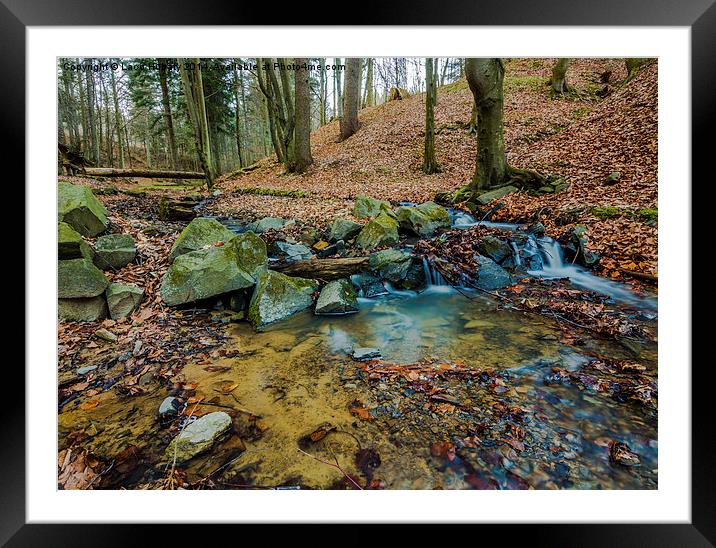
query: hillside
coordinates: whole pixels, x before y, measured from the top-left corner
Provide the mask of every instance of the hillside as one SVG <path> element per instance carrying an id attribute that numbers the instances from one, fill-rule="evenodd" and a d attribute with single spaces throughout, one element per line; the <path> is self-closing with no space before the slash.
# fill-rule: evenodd
<path id="1" fill-rule="evenodd" d="M 505 139 L 509 161 L 515 166 L 562 174 L 571 185 L 566 192 L 537 198 L 520 193 L 503 200 L 507 207 L 497 213 L 500 219 L 527 220 L 540 210 L 549 234 L 556 236 L 564 228 L 551 221 L 562 211 L 580 207 L 573 220 L 589 225 L 590 248 L 607 256 L 602 265 L 612 277 L 619 277 L 619 269 L 656 273 L 656 229 L 643 223 L 651 214 L 638 215 L 641 210 L 657 208 L 657 67 L 650 66 L 621 88 L 625 73 L 621 60 L 578 59 L 570 66 L 569 80 L 578 93 L 552 100 L 547 85 L 552 59 L 523 59 L 507 61 L 505 83 Z M 265 215 L 287 216 L 324 224 L 339 214 L 346 216 L 356 195 L 363 194 L 395 202 L 432 200 L 437 192 L 456 189 L 472 177 L 476 143 L 463 127 L 470 117 L 472 96 L 464 80 L 438 88 L 436 150 L 442 173 L 428 176 L 421 172 L 424 123 L 424 94 L 360 110 L 361 131 L 343 143 L 337 142 L 338 122 L 334 121 L 312 133 L 312 152 L 315 163 L 306 175 L 282 175 L 280 165 L 273 159 L 262 160 L 260 168 L 239 178 L 226 178 L 218 184 L 225 194 L 209 207 L 215 214 L 254 218 Z M 237 187 L 303 191 L 305 197 L 277 197 L 230 193 Z M 610 89 L 616 90 L 602 100 L 595 92 L 603 87 L 599 79 L 604 71 L 611 71 Z M 621 175 L 616 186 L 603 186 L 604 179 L 615 170 Z M 617 242 L 612 236 L 628 229 L 633 236 L 629 242 Z M 592 206 L 600 206 L 597 217 L 592 212 Z"/>

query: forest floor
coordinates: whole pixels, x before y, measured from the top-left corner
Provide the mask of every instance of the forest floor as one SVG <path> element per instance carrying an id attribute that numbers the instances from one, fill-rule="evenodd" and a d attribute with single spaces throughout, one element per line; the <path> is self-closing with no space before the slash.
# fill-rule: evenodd
<path id="1" fill-rule="evenodd" d="M 616 473 L 619 485 L 637 488 L 656 485 L 655 461 L 649 457 L 656 418 L 655 325 L 604 304 L 594 295 L 555 281 L 523 280 L 501 295 L 531 317 L 544 318 L 528 329 L 502 305 L 477 303 L 457 314 L 468 323 L 451 333 L 457 348 L 449 361 L 423 360 L 409 366 L 380 360 L 357 364 L 316 348 L 314 342 L 326 334 L 314 323 L 259 335 L 229 321 L 223 311 L 164 307 L 158 291 L 173 241 L 184 224 L 157 221 L 159 197 L 197 192 L 192 183 L 64 178 L 101 190 L 111 185 L 120 191 L 98 195 L 108 209 L 111 231 L 133 235 L 139 259 L 121 270 L 105 272 L 110 281 L 136 283 L 145 289 L 145 301 L 130 318 L 85 323 L 59 322 L 60 486 L 64 488 L 132 487 L 222 487 L 214 472 L 241 456 L 250 460 L 256 449 L 278 455 L 270 466 L 283 486 L 302 476 L 307 486 L 347 485 L 350 478 L 329 465 L 287 451 L 306 420 L 316 424 L 302 448 L 332 462 L 334 451 L 350 464 L 350 473 L 368 487 L 380 487 L 384 477 L 392 488 L 448 487 L 460 462 L 458 487 L 543 488 L 608 485 Z M 602 256 L 598 273 L 616 279 L 628 271 L 657 274 L 657 227 L 646 210 L 657 209 L 657 68 L 651 65 L 623 88 L 623 62 L 615 60 L 574 60 L 569 79 L 577 92 L 552 100 L 546 83 L 552 60 L 509 60 L 506 73 L 505 136 L 509 160 L 515 166 L 562 174 L 571 185 L 566 192 L 538 197 L 516 194 L 505 197 L 493 220 L 542 222 L 553 238 L 578 223 L 588 226 L 588 247 Z M 398 202 L 432 200 L 437 192 L 457 189 L 472 177 L 476 144 L 462 126 L 469 119 L 472 97 L 464 80 L 439 88 L 436 118 L 439 174 L 427 176 L 420 171 L 423 134 L 423 95 L 360 110 L 361 131 L 339 144 L 337 121 L 312 133 L 314 165 L 306 175 L 281 175 L 281 166 L 269 158 L 243 177 L 223 177 L 217 184 L 220 194 L 207 196 L 205 209 L 211 214 L 251 221 L 265 216 L 291 218 L 324 231 L 337 215 L 348 217 L 357 194 Z M 165 446 L 184 423 L 158 430 L 154 419 L 158 402 L 169 394 L 183 400 L 187 419 L 221 408 L 232 410 L 240 446 L 228 445 L 192 471 L 192 480 L 178 471 L 148 480 L 145 473 L 150 454 Z M 619 427 L 608 438 L 596 431 L 583 433 L 613 460 L 612 439 L 628 439 L 624 432 L 639 431 L 632 440 L 648 464 L 637 475 L 624 469 L 595 468 L 593 477 L 582 478 L 572 439 L 534 422 L 532 415 L 565 419 L 550 390 L 570 399 L 569 383 L 608 403 L 594 424 L 609 420 Z M 530 380 L 500 372 L 505 358 L 517 348 L 540 349 L 533 374 L 548 379 L 535 391 Z M 408 464 L 423 476 L 399 482 L 407 453 L 424 453 L 448 466 L 428 482 L 424 459 Z M 466 465 L 475 449 L 481 462 L 510 460 L 524 467 L 494 478 Z M 592 356 L 578 372 L 558 355 L 558 344 Z M 267 479 L 248 468 L 250 461 L 228 479 L 236 488 Z M 350 436 L 373 440 L 383 448 L 381 475 L 373 477 L 380 456 L 352 445 Z M 497 347 L 467 328 L 489 316 Z M 466 371 L 464 352 L 472 345 L 485 355 L 473 357 L 479 368 Z M 256 188 L 299 192 L 291 197 L 245 193 Z M 602 100 L 600 75 L 611 69 L 611 94 Z M 539 444 L 565 460 L 540 463 Z M 461 439 L 436 436 L 447 420 Z M 102 341 L 95 334 L 100 326 L 118 336 L 115 342 Z M 499 450 L 466 434 L 480 430 Z M 622 173 L 616 186 L 602 184 L 613 171 Z M 429 325 L 439 341 L 445 326 Z M 238 369 L 242 372 L 237 383 L 224 380 Z M 88 374 L 77 374 L 78 367 L 98 366 Z M 464 233 L 466 238 L 485 231 L 477 227 Z M 423 340 L 417 345 L 428 352 L 432 342 Z M 451 244 L 459 257 L 462 242 Z M 334 426 L 318 425 L 328 417 Z M 334 444 L 321 449 L 324 438 Z M 456 306 L 447 299 L 438 306 Z M 340 436 L 343 427 L 354 434 Z"/>

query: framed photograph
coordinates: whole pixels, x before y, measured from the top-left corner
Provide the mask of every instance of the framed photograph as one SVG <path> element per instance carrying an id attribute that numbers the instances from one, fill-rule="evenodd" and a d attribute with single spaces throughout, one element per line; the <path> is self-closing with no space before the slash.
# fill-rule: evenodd
<path id="1" fill-rule="evenodd" d="M 449 3 L 438 10 L 401 3 L 367 8 L 345 27 L 319 17 L 307 27 L 280 15 L 269 22 L 258 8 L 156 4 L 83 2 L 66 5 L 3 0 L 0 14 L 8 158 L 24 158 L 26 184 L 26 371 L 9 388 L 3 463 L 2 542 L 9 545 L 136 543 L 136 531 L 119 524 L 153 524 L 166 534 L 179 524 L 493 524 L 526 542 L 550 545 L 713 545 L 716 539 L 711 468 L 713 441 L 707 374 L 691 356 L 691 179 L 705 177 L 705 135 L 713 117 L 715 8 L 705 1 L 600 5 L 556 2 L 537 7 L 516 2 L 486 7 Z M 202 538 L 183 527 L 183 543 Z"/>

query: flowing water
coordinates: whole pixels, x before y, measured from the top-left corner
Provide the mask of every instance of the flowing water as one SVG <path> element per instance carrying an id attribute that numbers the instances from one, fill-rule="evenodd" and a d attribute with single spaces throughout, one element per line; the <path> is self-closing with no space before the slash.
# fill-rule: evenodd
<path id="1" fill-rule="evenodd" d="M 655 384 L 657 371 L 655 344 L 640 347 L 638 357 L 616 343 L 583 337 L 578 352 L 555 322 L 539 315 L 501 309 L 485 295 L 450 286 L 425 262 L 428 288 L 420 292 L 400 290 L 385 282 L 383 295 L 361 299 L 358 313 L 342 316 L 316 316 L 306 311 L 257 333 L 244 322 L 228 326 L 230 358 L 187 365 L 175 382 L 190 382 L 204 399 L 196 414 L 226 409 L 233 417 L 233 434 L 190 462 L 186 470 L 190 482 L 209 477 L 221 488 L 346 488 L 345 475 L 332 464 L 337 463 L 363 486 L 373 482 L 390 489 L 534 488 L 539 489 L 653 489 L 657 487 L 657 420 L 655 410 L 595 388 L 600 373 L 591 366 L 597 357 L 639 361 Z M 145 466 L 123 479 L 124 487 L 162 477 L 167 464 L 163 452 L 171 438 L 170 429 L 156 418 L 156 410 L 168 391 L 164 386 L 152 385 L 140 396 L 125 399 L 106 391 L 98 407 L 82 412 L 76 405 L 60 412 L 60 447 L 79 431 L 91 432 L 85 446 L 108 461 L 131 445 L 149 457 Z M 565 264 L 559 247 L 551 238 L 529 238 L 515 250 L 522 259 L 539 252 L 544 267 L 529 273 L 547 277 L 568 277 L 573 283 L 606 294 L 614 300 L 649 311 L 656 310 L 655 301 L 635 296 L 624 286 L 598 278 L 573 265 Z M 611 441 L 626 443 L 640 458 L 640 466 L 626 467 L 610 463 L 608 446 Z M 368 366 L 351 358 L 352 350 L 363 346 L 379 349 L 381 359 Z M 585 384 L 562 382 L 555 370 L 585 375 Z M 455 228 L 479 222 L 464 213 L 451 212 Z M 405 367 L 398 375 L 371 372 L 371 367 Z M 431 375 L 424 372 L 436 368 L 447 371 L 460 370 L 460 375 Z M 519 230 L 517 225 L 499 224 L 500 229 Z M 449 444 L 453 451 L 440 451 Z"/>

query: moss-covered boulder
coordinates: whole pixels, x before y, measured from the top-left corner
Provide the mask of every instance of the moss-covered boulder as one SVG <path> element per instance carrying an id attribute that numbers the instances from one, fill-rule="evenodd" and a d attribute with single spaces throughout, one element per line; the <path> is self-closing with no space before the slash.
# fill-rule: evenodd
<path id="1" fill-rule="evenodd" d="M 433 202 L 427 202 L 416 206 L 401 206 L 394 211 L 395 215 L 399 222 L 401 229 L 411 232 L 421 237 L 431 237 L 439 228 L 450 228 L 450 217 L 448 211 L 443 207 Z"/>
<path id="2" fill-rule="evenodd" d="M 560 240 L 563 244 L 564 249 L 567 260 L 578 263 L 584 266 L 591 267 L 595 266 L 600 260 L 599 255 L 588 250 L 587 247 L 587 228 L 583 225 L 575 225 L 564 234 Z"/>
<path id="3" fill-rule="evenodd" d="M 421 259 L 416 259 L 414 258 L 411 263 L 404 278 L 398 282 L 397 287 L 408 290 L 420 291 L 426 288 L 431 280 L 427 279 L 430 274 L 426 275 L 426 269 Z"/>
<path id="4" fill-rule="evenodd" d="M 512 185 L 508 185 L 496 189 L 487 191 L 479 195 L 476 199 L 477 202 L 482 205 L 486 205 L 493 200 L 504 197 L 506 195 L 518 191 L 518 189 Z"/>
<path id="5" fill-rule="evenodd" d="M 58 297 L 62 299 L 69 298 L 86 298 L 98 296 L 103 293 L 108 286 L 109 282 L 102 272 L 88 259 L 73 259 L 71 260 L 62 260 L 58 262 Z"/>
<path id="6" fill-rule="evenodd" d="M 94 255 L 94 251 L 88 243 L 83 240 L 81 235 L 68 224 L 64 222 L 58 222 L 58 260 L 65 260 L 83 258 L 92 260 Z"/>
<path id="7" fill-rule="evenodd" d="M 275 241 L 270 247 L 271 256 L 283 259 L 289 262 L 293 262 L 305 260 L 310 260 L 314 255 L 310 248 L 301 243 L 296 243 L 292 244 L 287 242 L 279 241 Z"/>
<path id="8" fill-rule="evenodd" d="M 360 195 L 356 198 L 352 213 L 356 218 L 372 218 L 378 216 L 382 211 L 390 209 L 390 203 L 386 201 L 375 199 L 364 195 Z"/>
<path id="9" fill-rule="evenodd" d="M 183 254 L 203 249 L 209 246 L 214 245 L 218 242 L 227 242 L 236 235 L 223 225 L 214 219 L 206 218 L 196 218 L 189 223 L 180 234 L 175 241 L 170 253 L 170 260 L 173 260 L 177 257 Z"/>
<path id="10" fill-rule="evenodd" d="M 488 235 L 483 238 L 478 244 L 478 249 L 482 255 L 486 256 L 498 263 L 502 263 L 506 258 L 512 255 L 512 249 L 509 243 L 496 237 Z"/>
<path id="11" fill-rule="evenodd" d="M 105 293 L 106 297 L 109 314 L 112 319 L 119 319 L 130 315 L 140 304 L 144 296 L 144 290 L 133 284 L 111 283 L 107 288 Z"/>
<path id="12" fill-rule="evenodd" d="M 259 275 L 267 269 L 266 247 L 264 241 L 252 233 L 245 233 L 233 238 L 223 245 L 179 255 L 172 264 L 163 278 L 160 293 L 165 303 L 171 306 L 175 306 L 227 293 L 254 285 Z"/>
<path id="13" fill-rule="evenodd" d="M 356 245 L 364 249 L 375 249 L 376 247 L 393 245 L 398 242 L 398 222 L 386 213 L 382 213 L 365 225 L 356 238 Z"/>
<path id="14" fill-rule="evenodd" d="M 80 298 L 58 299 L 58 315 L 60 319 L 68 321 L 96 321 L 107 317 L 107 304 L 102 294 L 98 296 L 89 298 Z"/>
<path id="15" fill-rule="evenodd" d="M 128 234 L 109 234 L 98 238 L 95 244 L 95 252 L 94 261 L 96 266 L 104 270 L 121 268 L 131 263 L 136 256 L 137 251 L 135 246 L 135 242 L 132 236 Z"/>
<path id="16" fill-rule="evenodd" d="M 292 219 L 286 219 L 274 217 L 266 217 L 247 225 L 248 230 L 258 233 L 262 233 L 268 230 L 280 230 L 287 227 L 295 225 L 296 221 Z"/>
<path id="17" fill-rule="evenodd" d="M 410 253 L 397 249 L 392 248 L 376 252 L 370 255 L 369 262 L 369 268 L 372 274 L 379 277 L 393 282 L 397 282 L 405 278 L 411 265 L 412 257 Z"/>
<path id="18" fill-rule="evenodd" d="M 170 463 L 176 458 L 176 463 L 181 464 L 210 449 L 218 439 L 230 429 L 232 424 L 231 417 L 222 410 L 204 415 L 186 426 L 183 430 L 168 446 L 165 453 L 165 457 Z"/>
<path id="19" fill-rule="evenodd" d="M 311 306 L 313 301 L 312 294 L 318 287 L 317 281 L 295 277 L 290 277 L 274 271 L 269 270 L 260 276 L 249 305 L 248 314 L 248 320 L 256 329 L 284 319 Z"/>
<path id="20" fill-rule="evenodd" d="M 68 224 L 82 235 L 92 237 L 106 230 L 108 225 L 107 213 L 105 208 L 88 187 L 81 185 L 76 185 L 66 182 L 59 182 L 58 187 L 58 220 Z"/>
<path id="21" fill-rule="evenodd" d="M 357 236 L 363 227 L 364 226 L 348 219 L 340 218 L 336 218 L 331 226 L 329 239 L 333 242 L 336 242 L 340 240 L 347 241 Z"/>
<path id="22" fill-rule="evenodd" d="M 328 283 L 322 290 L 316 303 L 315 314 L 319 315 L 324 314 L 344 314 L 358 312 L 357 294 L 351 282 L 346 279 L 340 279 Z"/>

